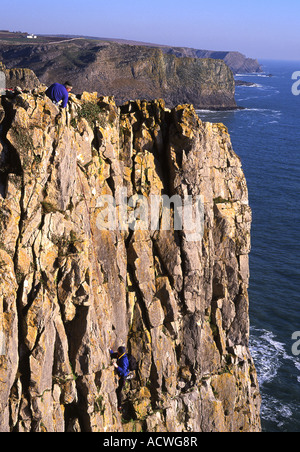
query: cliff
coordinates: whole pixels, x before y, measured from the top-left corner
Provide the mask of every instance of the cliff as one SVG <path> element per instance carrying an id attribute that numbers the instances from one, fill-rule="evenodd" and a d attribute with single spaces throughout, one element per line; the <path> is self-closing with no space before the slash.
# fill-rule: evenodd
<path id="1" fill-rule="evenodd" d="M 222 60 L 191 58 L 179 58 L 175 55 L 163 53 L 163 49 L 141 46 L 124 45 L 113 43 L 80 39 L 64 43 L 8 45 L 1 43 L 0 48 L 0 58 L 9 67 L 27 67 L 34 71 L 42 83 L 49 85 L 56 81 L 63 83 L 67 80 L 71 81 L 74 87 L 74 92 L 95 91 L 104 95 L 114 95 L 117 105 L 132 99 L 144 99 L 163 98 L 169 108 L 184 103 L 193 103 L 195 108 L 218 109 L 236 109 L 235 94 L 235 86 L 233 73 Z"/>
<path id="2" fill-rule="evenodd" d="M 262 68 L 257 59 L 249 58 L 237 51 L 218 51 L 199 49 L 184 47 L 175 47 L 164 45 L 121 39 L 106 38 L 70 35 L 53 35 L 49 36 L 45 35 L 39 35 L 38 38 L 34 44 L 42 44 L 57 43 L 65 41 L 70 41 L 70 39 L 78 39 L 93 42 L 95 44 L 100 41 L 107 44 L 109 43 L 126 45 L 127 46 L 137 46 L 158 48 L 162 49 L 164 53 L 174 54 L 178 57 L 203 58 L 221 59 L 227 64 L 234 73 L 249 73 L 262 72 Z M 26 44 L 28 45 L 28 41 L 26 38 L 27 33 L 19 33 L 1 32 L 0 30 L 0 39 L 1 43 L 0 48 L 0 53 L 3 44 L 6 53 L 7 45 Z"/>
<path id="3" fill-rule="evenodd" d="M 164 53 L 176 55 L 178 57 L 200 58 L 201 59 L 205 58 L 223 60 L 232 71 L 234 74 L 241 73 L 258 73 L 262 72 L 262 68 L 257 59 L 248 58 L 247 56 L 237 51 L 218 51 L 198 49 L 187 47 L 175 47 L 164 45 L 119 39 L 103 38 L 92 38 L 94 39 L 128 45 L 154 47 L 162 49 Z"/>
<path id="4" fill-rule="evenodd" d="M 247 56 L 237 51 L 218 51 L 199 49 L 184 47 L 175 47 L 164 45 L 119 39 L 103 38 L 92 38 L 94 39 L 126 45 L 161 48 L 164 53 L 175 55 L 180 58 L 184 57 L 204 59 L 205 58 L 223 60 L 232 71 L 234 74 L 241 73 L 258 73 L 262 72 L 262 68 L 257 59 L 248 58 Z"/>
<path id="5" fill-rule="evenodd" d="M 6 86 L 7 89 L 14 88 L 17 86 L 22 89 L 26 89 L 31 90 L 40 86 L 40 82 L 35 74 L 32 70 L 25 68 L 13 68 L 9 69 L 0 61 L 0 71 L 5 74 Z"/>
<path id="6" fill-rule="evenodd" d="M 251 210 L 248 204 L 247 187 L 240 160 L 233 151 L 227 130 L 222 124 L 202 123 L 191 106 L 183 104 L 168 111 L 161 100 L 129 102 L 118 109 L 112 98 L 85 93 L 78 100 L 74 95 L 62 115 L 47 97 L 37 92 L 1 98 L 0 193 L 0 427 L 1 431 L 58 431 L 186 431 L 197 432 L 224 431 L 260 431 L 260 397 L 256 372 L 248 347 L 249 335 L 248 295 Z M 172 214 L 170 228 L 163 228 L 163 209 L 158 209 L 158 218 L 148 227 L 142 227 L 143 211 L 137 206 L 154 196 L 176 196 L 181 199 L 189 195 L 194 202 L 201 194 L 202 206 L 202 230 L 192 231 L 184 221 L 183 228 L 175 228 Z M 138 362 L 136 378 L 126 383 L 123 418 L 117 409 L 116 392 L 117 384 L 108 349 L 125 344 Z M 121 187 L 131 200 L 124 207 L 119 196 Z M 119 218 L 119 228 L 104 227 L 109 219 Z M 102 199 L 116 199 L 109 211 Z M 172 203 L 167 212 L 174 214 Z"/>
<path id="7" fill-rule="evenodd" d="M 258 73 L 262 72 L 262 68 L 257 59 L 248 58 L 240 52 L 234 51 L 213 51 L 196 49 L 181 47 L 168 47 L 163 49 L 165 52 L 175 54 L 177 57 L 204 58 L 223 60 L 226 64 L 233 72 L 234 74 L 243 73 L 241 74 L 250 73 Z"/>

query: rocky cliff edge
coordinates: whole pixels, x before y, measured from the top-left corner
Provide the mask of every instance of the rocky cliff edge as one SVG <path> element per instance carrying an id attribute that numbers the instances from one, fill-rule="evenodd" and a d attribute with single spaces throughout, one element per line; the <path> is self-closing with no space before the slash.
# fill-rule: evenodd
<path id="1" fill-rule="evenodd" d="M 260 397 L 256 372 L 248 347 L 249 335 L 248 292 L 251 212 L 248 202 L 247 187 L 240 160 L 233 151 L 227 130 L 222 124 L 202 123 L 189 104 L 167 110 L 162 100 L 130 102 L 117 109 L 113 99 L 84 92 L 80 99 L 72 97 L 67 110 L 60 113 L 48 98 L 38 91 L 1 99 L 0 189 L 0 427 L 1 431 L 33 432 L 92 431 L 172 431 L 183 432 L 260 431 Z M 184 225 L 183 230 L 163 230 L 160 214 L 155 228 L 129 228 L 129 220 L 115 230 L 100 228 L 104 205 L 100 200 L 107 195 L 116 199 L 120 187 L 126 188 L 128 198 L 138 194 L 143 201 L 153 195 L 201 197 L 203 204 L 203 228 L 200 240 L 190 241 Z M 117 410 L 116 389 L 117 383 L 108 349 L 125 344 L 138 362 L 136 377 L 126 384 L 123 417 Z M 135 204 L 128 203 L 122 219 L 133 214 L 132 221 L 136 223 L 140 220 Z M 120 203 L 115 202 L 115 212 L 120 213 Z"/>

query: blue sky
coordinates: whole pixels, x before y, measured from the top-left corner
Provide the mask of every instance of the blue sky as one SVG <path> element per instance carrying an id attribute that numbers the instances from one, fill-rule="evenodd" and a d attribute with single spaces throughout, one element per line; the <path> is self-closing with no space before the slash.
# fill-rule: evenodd
<path id="1" fill-rule="evenodd" d="M 8 29 L 12 31 L 26 31 L 32 33 L 72 34 L 129 39 L 148 42 L 213 50 L 238 50 L 250 57 L 260 58 L 300 60 L 300 0 L 279 1 L 275 0 L 254 0 L 250 1 L 236 0 L 119 0 L 53 0 L 45 2 L 44 0 L 10 0 L 0 7 L 0 29 Z"/>

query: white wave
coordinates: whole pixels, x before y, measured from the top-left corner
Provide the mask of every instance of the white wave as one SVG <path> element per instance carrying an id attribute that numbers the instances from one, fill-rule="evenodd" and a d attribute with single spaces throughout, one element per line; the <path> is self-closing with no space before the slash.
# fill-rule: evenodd
<path id="1" fill-rule="evenodd" d="M 271 382 L 275 379 L 282 362 L 281 363 L 282 356 L 284 352 L 284 344 L 279 342 L 275 341 L 275 337 L 273 333 L 265 330 L 255 330 L 256 335 L 251 337 L 251 344 L 250 346 L 252 355 L 257 369 L 259 382 L 261 386 L 265 383 Z M 259 331 L 259 337 L 257 334 Z"/>
<path id="2" fill-rule="evenodd" d="M 284 365 L 284 359 L 292 362 L 297 370 L 300 371 L 300 364 L 296 357 L 290 355 L 286 350 L 286 345 L 283 343 L 278 341 L 274 333 L 263 329 L 257 329 L 252 327 L 250 335 L 250 349 L 257 368 L 258 377 L 260 385 L 262 386 L 266 383 L 272 382 L 276 377 L 280 368 Z M 300 376 L 297 376 L 299 382 Z"/>
<path id="3" fill-rule="evenodd" d="M 205 119 L 205 115 L 209 115 L 213 114 L 215 115 L 215 119 L 219 117 L 220 117 L 220 121 L 224 120 L 221 116 L 225 113 L 232 113 L 237 114 L 235 113 L 252 112 L 256 112 L 261 113 L 265 115 L 272 115 L 278 117 L 282 115 L 282 112 L 277 110 L 258 108 L 240 108 L 242 109 L 232 110 L 221 111 L 207 110 L 196 110 L 196 112 L 200 117 Z M 239 99 L 238 102 L 241 102 L 247 100 L 247 99 Z M 254 99 L 252 97 L 248 99 Z"/>
<path id="4" fill-rule="evenodd" d="M 268 392 L 264 393 L 264 385 L 276 381 L 280 368 L 285 365 L 285 360 L 292 361 L 296 369 L 300 372 L 300 363 L 298 359 L 286 352 L 286 345 L 278 340 L 275 334 L 264 329 L 258 329 L 251 326 L 250 333 L 250 347 L 252 356 L 256 366 L 262 397 L 261 416 L 264 421 L 274 422 L 279 430 L 285 429 L 289 419 L 293 418 L 294 414 L 298 412 L 298 403 L 292 401 L 286 402 Z M 300 376 L 298 376 L 296 381 L 300 382 Z"/>
<path id="5" fill-rule="evenodd" d="M 270 78 L 270 75 L 269 75 L 262 73 L 248 73 L 244 74 L 235 74 L 236 77 L 257 77 Z"/>
<path id="6" fill-rule="evenodd" d="M 299 377 L 298 375 L 297 380 L 300 384 L 300 362 L 296 362 L 298 361 L 294 362 L 295 366 L 299 372 Z"/>
<path id="7" fill-rule="evenodd" d="M 266 109 L 260 108 L 247 108 L 241 111 L 255 111 L 263 113 L 279 115 L 279 116 L 282 115 L 282 112 L 279 110 Z"/>
<path id="8" fill-rule="evenodd" d="M 200 113 L 222 113 L 225 111 L 212 110 L 198 109 L 200 110 L 195 110 L 197 114 Z"/>
<path id="9" fill-rule="evenodd" d="M 236 86 L 236 89 L 245 88 L 260 88 L 264 89 L 267 88 L 262 85 L 255 83 L 254 83 L 250 85 L 240 85 Z"/>

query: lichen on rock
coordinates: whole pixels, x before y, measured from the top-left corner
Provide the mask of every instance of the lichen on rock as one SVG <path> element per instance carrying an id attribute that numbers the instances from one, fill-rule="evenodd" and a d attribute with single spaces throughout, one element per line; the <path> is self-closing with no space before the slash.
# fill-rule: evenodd
<path id="1" fill-rule="evenodd" d="M 249 303 L 248 296 L 251 211 L 248 202 L 247 187 L 240 160 L 233 151 L 227 129 L 222 125 L 201 122 L 191 105 L 182 105 L 168 111 L 162 100 L 129 102 L 118 109 L 112 98 L 85 93 L 80 97 L 71 96 L 68 108 L 58 115 L 59 111 L 45 95 L 37 90 L 35 94 L 27 93 L 1 99 L 0 192 L 0 305 L 2 349 L 0 372 L 0 431 L 44 431 L 51 432 L 74 431 L 260 431 L 260 397 L 256 372 L 249 350 Z M 139 195 L 147 199 L 152 195 L 203 197 L 204 223 L 202 240 L 190 243 L 186 230 L 164 229 L 131 229 L 120 213 L 130 218 L 135 207 L 115 202 L 115 211 L 122 220 L 115 230 L 99 228 L 99 217 L 104 211 L 99 199 L 104 195 L 119 200 L 120 188 L 126 188 L 128 197 Z M 123 343 L 139 362 L 136 378 L 126 383 L 123 419 L 117 409 L 116 390 L 117 383 L 108 350 Z"/>

